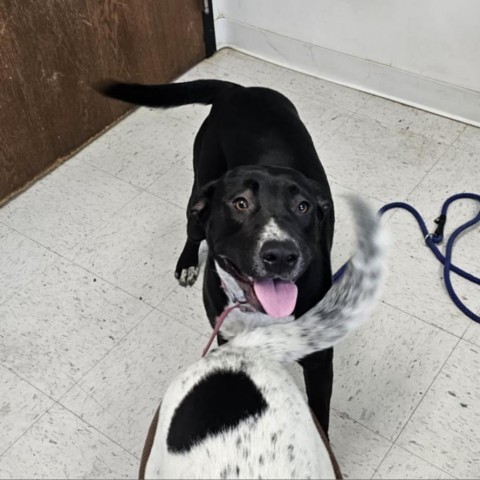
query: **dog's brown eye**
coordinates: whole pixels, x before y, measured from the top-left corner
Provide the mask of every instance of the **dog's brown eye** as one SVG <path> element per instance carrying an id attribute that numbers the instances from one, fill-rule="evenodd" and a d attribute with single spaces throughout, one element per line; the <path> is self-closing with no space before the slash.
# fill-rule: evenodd
<path id="1" fill-rule="evenodd" d="M 233 202 L 233 204 L 237 210 L 243 211 L 248 209 L 249 207 L 248 201 L 245 198 L 241 197 L 237 197 Z"/>
<path id="2" fill-rule="evenodd" d="M 308 202 L 304 201 L 303 201 L 298 205 L 298 209 L 301 214 L 304 214 L 308 212 L 310 208 L 310 204 Z"/>

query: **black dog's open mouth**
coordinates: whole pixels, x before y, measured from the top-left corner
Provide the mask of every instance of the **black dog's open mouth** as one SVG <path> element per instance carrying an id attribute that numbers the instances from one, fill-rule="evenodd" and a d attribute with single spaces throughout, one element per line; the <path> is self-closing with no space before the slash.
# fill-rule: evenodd
<path id="1" fill-rule="evenodd" d="M 234 278 L 239 286 L 243 291 L 248 304 L 256 310 L 266 313 L 271 316 L 276 317 L 286 317 L 292 314 L 295 308 L 298 291 L 297 287 L 294 282 L 273 278 L 258 280 L 247 277 L 232 261 L 221 255 L 219 262 L 222 268 Z"/>

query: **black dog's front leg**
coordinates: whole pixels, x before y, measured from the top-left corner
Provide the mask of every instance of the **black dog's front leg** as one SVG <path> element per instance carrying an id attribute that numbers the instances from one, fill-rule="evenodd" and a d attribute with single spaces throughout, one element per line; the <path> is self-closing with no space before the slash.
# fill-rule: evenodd
<path id="1" fill-rule="evenodd" d="M 187 228 L 187 239 L 175 269 L 175 277 L 182 286 L 190 286 L 194 284 L 198 276 L 199 270 L 199 250 L 201 241 L 205 239 L 205 232 L 195 216 L 190 215 L 188 219 Z"/>
<path id="2" fill-rule="evenodd" d="M 195 242 L 188 239 L 187 240 L 177 263 L 175 271 L 175 277 L 182 286 L 193 285 L 198 277 L 199 270 L 198 266 L 199 260 L 199 252 L 200 242 Z"/>
<path id="3" fill-rule="evenodd" d="M 319 422 L 326 435 L 328 436 L 329 423 L 330 417 L 330 403 L 332 394 L 333 380 L 333 348 L 332 348 L 309 355 L 300 361 L 303 368 L 307 394 L 309 405 Z"/>

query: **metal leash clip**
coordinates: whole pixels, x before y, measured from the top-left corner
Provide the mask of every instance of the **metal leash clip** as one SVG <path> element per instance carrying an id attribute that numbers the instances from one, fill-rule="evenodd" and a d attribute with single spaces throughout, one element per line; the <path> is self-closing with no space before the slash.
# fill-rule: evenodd
<path id="1" fill-rule="evenodd" d="M 447 218 L 445 214 L 442 214 L 433 221 L 438 225 L 434 232 L 432 233 L 427 234 L 424 238 L 425 243 L 428 245 L 428 240 L 430 239 L 436 244 L 443 242 L 444 230 Z"/>

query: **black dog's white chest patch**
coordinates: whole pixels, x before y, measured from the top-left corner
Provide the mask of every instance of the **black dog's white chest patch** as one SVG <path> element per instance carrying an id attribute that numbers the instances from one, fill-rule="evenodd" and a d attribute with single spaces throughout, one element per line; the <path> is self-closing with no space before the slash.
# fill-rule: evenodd
<path id="1" fill-rule="evenodd" d="M 241 421 L 253 416 L 259 416 L 266 410 L 267 406 L 265 399 L 259 390 L 249 377 L 243 372 L 226 371 L 222 370 L 211 373 L 194 386 L 175 410 L 167 436 L 167 446 L 169 451 L 173 453 L 186 453 L 194 446 L 209 436 L 213 436 L 228 429 L 234 429 Z"/>

